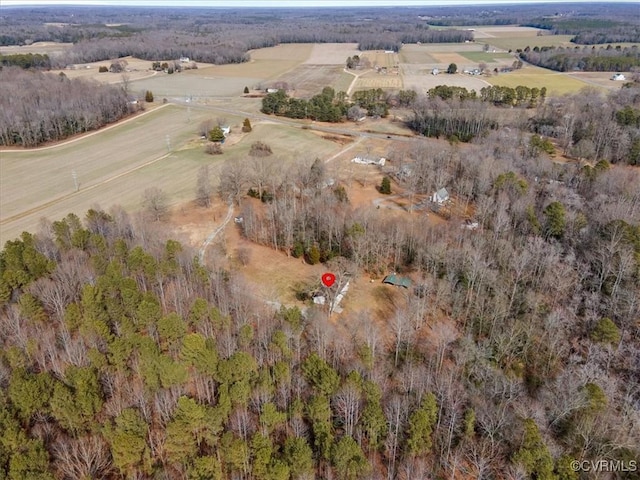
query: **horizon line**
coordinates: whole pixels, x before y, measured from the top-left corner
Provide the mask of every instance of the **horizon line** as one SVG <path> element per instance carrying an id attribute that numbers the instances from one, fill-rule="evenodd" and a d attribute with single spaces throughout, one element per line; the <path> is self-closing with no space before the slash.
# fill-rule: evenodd
<path id="1" fill-rule="evenodd" d="M 488 6 L 515 7 L 523 5 L 601 4 L 640 4 L 637 0 L 617 0 L 610 2 L 599 0 L 452 0 L 402 0 L 398 1 L 390 0 L 268 0 L 189 0 L 181 2 L 177 5 L 173 0 L 61 0 L 38 0 L 32 1 L 26 0 L 4 0 L 1 8 L 14 7 L 117 7 L 190 8 L 306 8 L 365 8 L 388 7 L 413 7 L 417 8 L 459 6 Z"/>

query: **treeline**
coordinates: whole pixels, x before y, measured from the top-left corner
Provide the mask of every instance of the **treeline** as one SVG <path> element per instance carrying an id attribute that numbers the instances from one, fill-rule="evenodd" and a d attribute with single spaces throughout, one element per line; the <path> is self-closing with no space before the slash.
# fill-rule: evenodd
<path id="1" fill-rule="evenodd" d="M 547 91 L 546 87 L 539 88 L 535 87 L 531 88 L 526 86 L 518 86 L 514 88 L 503 86 L 490 86 L 481 88 L 479 96 L 475 90 L 469 90 L 464 87 L 460 87 L 444 85 L 439 85 L 428 90 L 427 96 L 431 98 L 439 98 L 443 100 L 457 99 L 462 101 L 479 99 L 484 102 L 489 102 L 496 106 L 521 107 L 533 108 L 537 106 L 539 101 L 544 101 Z"/>
<path id="2" fill-rule="evenodd" d="M 539 107 L 535 115 L 530 119 L 530 128 L 535 132 L 554 139 L 566 154 L 594 162 L 604 160 L 614 163 L 624 163 L 632 165 L 640 165 L 640 90 L 637 86 L 622 89 L 605 97 L 599 91 L 587 89 L 578 94 L 550 99 Z"/>
<path id="3" fill-rule="evenodd" d="M 331 87 L 325 87 L 322 92 L 308 100 L 289 97 L 284 90 L 278 90 L 277 92 L 268 94 L 263 98 L 261 111 L 266 114 L 273 114 L 290 118 L 302 119 L 309 118 L 319 121 L 334 122 L 340 122 L 346 116 L 348 105 L 344 94 L 337 98 L 335 92 Z"/>
<path id="4" fill-rule="evenodd" d="M 528 49 L 518 53 L 522 59 L 535 65 L 563 72 L 575 70 L 588 71 L 628 71 L 635 67 L 640 66 L 640 51 L 637 46 L 620 48 L 620 46 L 613 47 L 610 45 L 606 47 L 577 47 L 573 48 L 567 47 L 547 47 Z"/>
<path id="5" fill-rule="evenodd" d="M 33 147 L 46 142 L 61 140 L 71 135 L 96 129 L 120 119 L 131 113 L 133 106 L 122 88 L 94 83 L 79 79 L 69 79 L 65 76 L 24 70 L 14 67 L 5 67 L 0 72 L 0 82 L 3 88 L 0 97 L 0 145 L 8 146 L 15 145 L 26 147 Z"/>
<path id="6" fill-rule="evenodd" d="M 636 25 L 628 23 L 627 19 L 587 18 L 549 18 L 532 20 L 525 23 L 526 26 L 545 29 L 550 31 L 556 35 L 574 35 L 571 41 L 577 44 L 589 45 L 610 43 L 629 42 L 640 42 L 640 25 Z"/>
<path id="7" fill-rule="evenodd" d="M 390 103 L 403 102 L 408 105 L 415 97 L 415 92 L 411 93 L 403 91 L 397 96 L 388 95 L 381 89 L 371 89 L 354 93 L 352 103 L 348 100 L 345 92 L 336 92 L 330 87 L 325 87 L 320 94 L 313 96 L 308 100 L 289 97 L 285 91 L 281 89 L 274 93 L 269 93 L 263 98 L 261 111 L 266 114 L 273 114 L 290 118 L 302 119 L 309 118 L 317 121 L 334 122 L 340 122 L 348 118 L 356 120 L 362 115 L 387 116 Z"/>
<path id="8" fill-rule="evenodd" d="M 640 26 L 627 25 L 623 27 L 615 27 L 610 29 L 598 30 L 598 29 L 578 33 L 570 40 L 577 44 L 585 44 L 589 45 L 598 44 L 616 43 L 627 42 L 640 42 Z"/>
<path id="9" fill-rule="evenodd" d="M 16 54 L 4 55 L 0 54 L 0 65 L 4 67 L 7 66 L 17 66 L 24 69 L 29 69 L 34 68 L 47 70 L 51 68 L 51 63 L 48 55 L 44 54 L 35 54 L 29 53 L 27 54 Z"/>
<path id="10" fill-rule="evenodd" d="M 193 61 L 218 64 L 240 63 L 248 60 L 247 46 L 241 42 L 237 42 L 230 39 L 223 39 L 218 35 L 202 36 L 191 33 L 171 31 L 145 32 L 126 38 L 104 38 L 99 41 L 91 40 L 85 40 L 77 43 L 63 54 L 55 58 L 54 62 L 60 67 L 71 64 L 100 61 L 110 59 L 131 56 L 151 61 L 171 59 L 178 59 L 183 56 L 189 57 Z"/>
<path id="11" fill-rule="evenodd" d="M 443 137 L 453 142 L 457 141 L 468 142 L 476 137 L 486 135 L 489 129 L 495 129 L 499 124 L 488 115 L 486 108 L 479 102 L 468 102 L 462 107 L 458 101 L 443 102 L 438 100 L 436 101 L 424 101 L 418 108 L 414 108 L 414 116 L 406 123 L 410 128 L 421 135 L 438 138 Z"/>

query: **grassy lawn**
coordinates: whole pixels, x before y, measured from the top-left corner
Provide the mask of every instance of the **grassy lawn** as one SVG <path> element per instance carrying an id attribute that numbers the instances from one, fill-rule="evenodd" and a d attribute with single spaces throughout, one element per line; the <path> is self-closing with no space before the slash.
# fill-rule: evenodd
<path id="1" fill-rule="evenodd" d="M 493 85 L 506 86 L 514 88 L 520 85 L 539 88 L 546 87 L 549 95 L 561 95 L 567 93 L 574 93 L 589 85 L 589 84 L 568 75 L 537 67 L 528 66 L 516 71 L 489 77 L 482 77 L 487 81 Z"/>
<path id="2" fill-rule="evenodd" d="M 506 53 L 501 53 L 497 52 L 493 53 L 487 52 L 457 52 L 462 56 L 472 61 L 477 62 L 498 63 L 496 59 L 503 59 L 514 58 L 513 55 Z"/>
<path id="3" fill-rule="evenodd" d="M 351 84 L 354 78 L 354 76 L 343 71 L 338 75 L 333 78 L 331 85 L 337 93 L 342 91 L 346 92 Z"/>

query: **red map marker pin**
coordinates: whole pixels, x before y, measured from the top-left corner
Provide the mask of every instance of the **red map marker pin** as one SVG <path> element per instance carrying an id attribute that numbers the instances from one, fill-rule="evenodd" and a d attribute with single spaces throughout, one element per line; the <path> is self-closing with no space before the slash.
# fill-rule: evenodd
<path id="1" fill-rule="evenodd" d="M 335 282 L 336 278 L 334 274 L 330 273 L 326 273 L 322 275 L 322 283 L 327 287 L 331 287 Z"/>

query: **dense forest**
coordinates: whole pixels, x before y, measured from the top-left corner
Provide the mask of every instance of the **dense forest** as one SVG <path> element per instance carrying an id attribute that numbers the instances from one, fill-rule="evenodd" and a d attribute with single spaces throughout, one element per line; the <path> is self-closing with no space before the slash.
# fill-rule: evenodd
<path id="1" fill-rule="evenodd" d="M 79 79 L 69 79 L 63 74 L 57 75 L 33 71 L 26 71 L 16 67 L 5 67 L 0 70 L 0 83 L 3 87 L 0 96 L 0 145 L 19 145 L 25 147 L 33 147 L 45 142 L 61 140 L 71 135 L 97 129 L 105 125 L 116 121 L 138 109 L 139 105 L 132 105 L 126 91 L 119 86 L 110 86 Z"/>
<path id="2" fill-rule="evenodd" d="M 576 47 L 572 48 L 566 47 L 546 47 L 530 49 L 528 48 L 519 53 L 520 57 L 528 62 L 538 66 L 564 72 L 576 70 L 585 71 L 629 71 L 640 67 L 640 50 L 638 46 L 624 47 L 607 45 L 607 47 Z"/>

